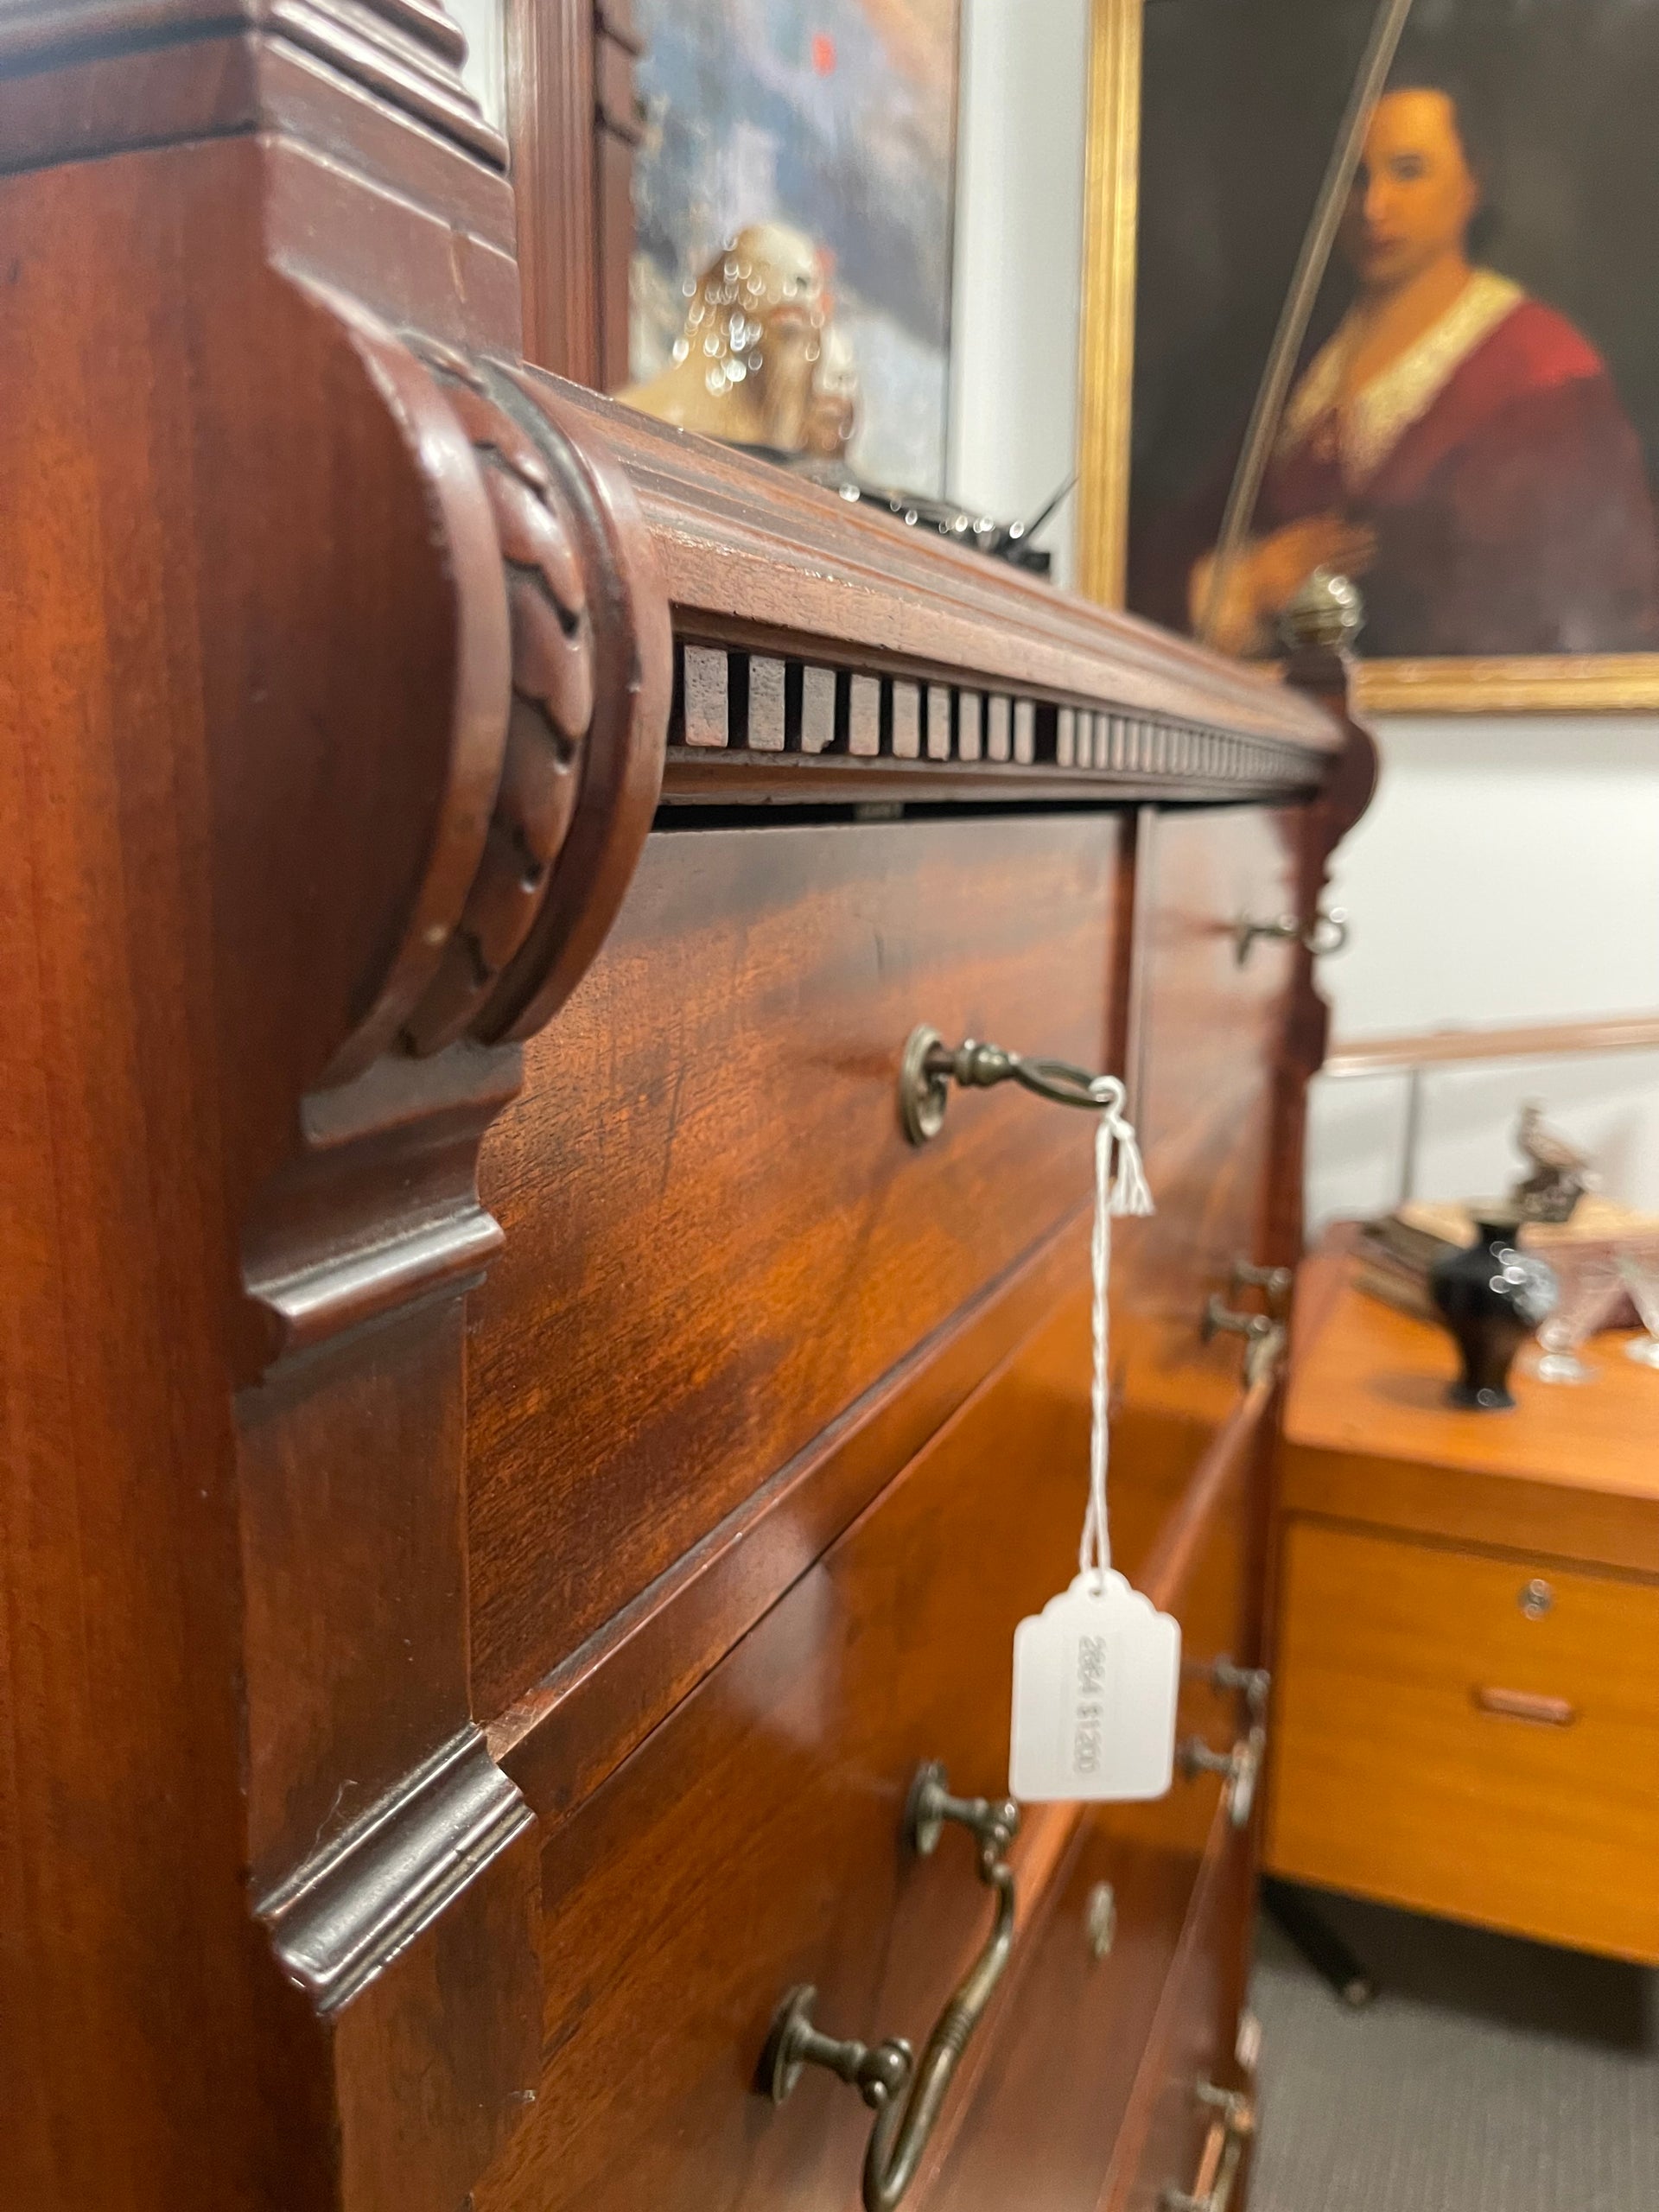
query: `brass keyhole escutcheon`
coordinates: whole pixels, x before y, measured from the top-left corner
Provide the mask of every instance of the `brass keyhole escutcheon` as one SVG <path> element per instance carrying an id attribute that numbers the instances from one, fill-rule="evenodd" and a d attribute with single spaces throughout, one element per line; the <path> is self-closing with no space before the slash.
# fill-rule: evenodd
<path id="1" fill-rule="evenodd" d="M 1525 1618 L 1535 1621 L 1543 1619 L 1553 1610 L 1554 1594 L 1551 1585 L 1541 1577 L 1534 1577 L 1524 1585 L 1519 1593 L 1517 1602 Z"/>

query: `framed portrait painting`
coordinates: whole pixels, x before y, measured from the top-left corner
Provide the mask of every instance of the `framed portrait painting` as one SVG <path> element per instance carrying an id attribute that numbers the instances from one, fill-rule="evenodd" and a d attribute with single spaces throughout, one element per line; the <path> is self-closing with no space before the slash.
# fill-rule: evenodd
<path id="1" fill-rule="evenodd" d="M 712 325 L 725 273 L 783 270 L 818 303 L 813 385 L 820 400 L 845 393 L 851 442 L 845 457 L 863 479 L 930 493 L 942 490 L 946 449 L 960 0 L 633 0 L 643 126 L 632 167 L 636 239 L 631 279 L 630 372 L 643 392 L 702 372 L 716 379 L 748 370 L 741 348 L 722 352 Z M 708 292 L 710 315 L 691 329 L 687 315 Z M 745 316 L 744 333 L 764 323 L 769 297 Z"/>
<path id="2" fill-rule="evenodd" d="M 1373 709 L 1503 709 L 1659 707 L 1659 321 L 1651 309 L 1659 245 L 1659 0 L 1415 0 L 1389 73 L 1361 113 L 1357 159 L 1311 318 L 1267 442 L 1259 491 L 1231 558 L 1217 563 L 1222 517 L 1286 295 L 1378 9 L 1369 0 L 1095 0 L 1115 41 L 1120 111 L 1127 49 L 1139 41 L 1138 221 L 1133 284 L 1133 398 L 1123 435 L 1091 454 L 1096 531 L 1122 533 L 1122 597 L 1128 606 L 1245 657 L 1272 658 L 1281 608 L 1316 567 L 1348 573 L 1363 597 L 1362 698 Z M 1128 382 L 1122 200 L 1096 186 L 1086 327 L 1108 331 L 1107 289 L 1117 286 L 1119 344 L 1085 352 L 1085 380 Z M 1110 572 L 1109 548 L 1096 548 L 1096 575 Z"/>

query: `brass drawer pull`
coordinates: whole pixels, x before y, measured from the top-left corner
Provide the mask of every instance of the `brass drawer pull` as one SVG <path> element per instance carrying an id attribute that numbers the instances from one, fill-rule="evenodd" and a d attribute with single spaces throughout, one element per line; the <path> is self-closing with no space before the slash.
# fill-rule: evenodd
<path id="1" fill-rule="evenodd" d="M 1286 1318 L 1294 1285 L 1294 1272 L 1290 1267 L 1253 1263 L 1242 1258 L 1236 1258 L 1230 1269 L 1230 1294 L 1236 1299 L 1247 1288 L 1261 1288 L 1268 1313 L 1273 1319 Z"/>
<path id="2" fill-rule="evenodd" d="M 1257 939 L 1297 943 L 1314 958 L 1342 952 L 1350 940 L 1351 925 L 1346 912 L 1338 907 L 1320 911 L 1306 925 L 1294 914 L 1283 915 L 1265 922 L 1242 915 L 1234 928 L 1236 962 L 1241 968 L 1247 963 L 1252 949 Z"/>
<path id="3" fill-rule="evenodd" d="M 1009 1079 L 1046 1100 L 1098 1113 L 1105 1104 L 1122 1103 L 1122 1087 L 1115 1077 L 1096 1076 L 1062 1061 L 1024 1057 L 995 1045 L 967 1040 L 952 1048 L 936 1030 L 924 1024 L 911 1032 L 902 1055 L 899 1080 L 899 1109 L 904 1130 L 912 1143 L 921 1146 L 938 1135 L 943 1126 L 952 1081 L 960 1088 L 989 1088 Z"/>
<path id="4" fill-rule="evenodd" d="M 1239 1664 L 1224 1653 L 1211 1662 L 1207 1669 L 1200 1665 L 1196 1669 L 1218 1694 L 1236 1693 L 1243 1696 L 1253 1721 L 1265 1718 L 1271 1693 L 1272 1677 L 1269 1669 L 1245 1667 Z"/>
<path id="5" fill-rule="evenodd" d="M 1248 1345 L 1244 1367 L 1245 1382 L 1249 1387 L 1274 1374 L 1287 1341 L 1285 1324 L 1265 1314 L 1239 1312 L 1229 1307 L 1219 1294 L 1211 1294 L 1200 1321 L 1200 1340 L 1207 1344 L 1221 1334 L 1235 1334 L 1244 1338 Z"/>
<path id="6" fill-rule="evenodd" d="M 1277 1325 L 1268 1314 L 1241 1312 L 1230 1307 L 1220 1294 L 1213 1293 L 1207 1300 L 1200 1325 L 1202 1340 L 1208 1344 L 1221 1333 L 1237 1334 L 1253 1344 L 1272 1335 Z"/>
<path id="7" fill-rule="evenodd" d="M 1491 1687 L 1478 1687 L 1473 1693 L 1475 1705 L 1483 1712 L 1543 1726 L 1564 1728 L 1572 1726 L 1577 1717 L 1575 1707 L 1563 1698 Z"/>
<path id="8" fill-rule="evenodd" d="M 908 2041 L 892 2036 L 873 2045 L 824 2036 L 811 2023 L 816 1989 L 804 1984 L 789 1991 L 777 2010 L 760 2064 L 760 2081 L 776 2105 L 786 2101 L 804 2066 L 821 2066 L 856 2088 L 875 2115 L 863 2168 L 862 2202 L 867 2212 L 892 2212 L 913 2180 L 960 2059 L 1007 1965 L 1014 1936 L 1014 1879 L 1005 1854 L 1020 1823 L 1018 1808 L 1009 1801 L 963 1800 L 950 1796 L 944 1766 L 931 1762 L 918 1770 L 906 1802 L 906 1840 L 920 1856 L 931 1855 L 947 1821 L 964 1826 L 976 1840 L 978 1876 L 996 1895 L 992 1931 L 977 1959 L 944 2006 L 917 2065 Z"/>
<path id="9" fill-rule="evenodd" d="M 1185 1739 L 1178 1749 L 1178 1763 L 1187 1779 L 1193 1779 L 1201 1772 L 1213 1772 L 1224 1777 L 1230 1820 L 1236 1829 L 1246 1827 L 1251 1816 L 1266 1738 L 1265 1727 L 1258 1723 L 1229 1751 L 1216 1751 L 1198 1736 Z"/>
<path id="10" fill-rule="evenodd" d="M 1195 2191 L 1189 2192 L 1172 2184 L 1165 2186 L 1160 2196 L 1160 2212 L 1228 2212 L 1246 2143 L 1254 2132 L 1254 2111 L 1246 2093 L 1223 2090 L 1204 2082 L 1197 2091 L 1199 2102 L 1217 2110 L 1220 2125 L 1206 2139 Z"/>

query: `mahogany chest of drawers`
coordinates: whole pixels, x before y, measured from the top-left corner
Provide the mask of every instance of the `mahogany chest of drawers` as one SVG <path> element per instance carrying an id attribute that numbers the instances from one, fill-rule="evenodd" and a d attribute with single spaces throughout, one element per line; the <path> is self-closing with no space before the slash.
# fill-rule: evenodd
<path id="1" fill-rule="evenodd" d="M 496 140 L 461 92 L 442 14 L 416 0 L 214 14 L 135 4 L 9 10 L 0 38 L 12 172 L 0 182 L 6 606 L 4 891 L 16 993 L 5 1036 L 6 1339 L 0 1610 L 0 2195 L 41 2212 L 838 2212 L 866 2203 L 1147 2207 L 1242 2190 L 1251 2049 L 1241 2013 L 1249 1907 L 1271 1344 L 1202 1326 L 1235 1268 L 1294 1260 L 1303 1088 L 1325 1039 L 1306 943 L 1332 845 L 1366 802 L 1373 770 L 1333 656 L 1311 643 L 1280 686 L 613 409 L 521 365 L 511 198 Z M 1159 1210 L 1120 1232 L 1114 1276 L 1116 1555 L 1185 1631 L 1179 1779 L 1154 1805 L 1034 1808 L 1004 1823 L 1012 1630 L 1071 1575 L 1087 1486 L 1089 1127 L 1013 1088 L 956 1097 L 930 1143 L 900 1126 L 900 1059 L 918 1025 L 1123 1074 Z M 785 1999 L 807 1987 L 817 2031 L 842 2043 L 934 2039 L 935 2109 L 895 2082 L 874 2158 L 868 2101 L 821 2066 L 774 2102 L 766 2049 Z"/>

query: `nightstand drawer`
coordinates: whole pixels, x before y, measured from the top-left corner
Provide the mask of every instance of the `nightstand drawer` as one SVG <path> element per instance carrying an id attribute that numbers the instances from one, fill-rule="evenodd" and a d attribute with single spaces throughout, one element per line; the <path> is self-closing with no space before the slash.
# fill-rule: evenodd
<path id="1" fill-rule="evenodd" d="M 1557 1942 L 1651 1961 L 1659 1954 L 1659 1585 L 1294 1520 L 1284 1554 L 1268 1860 L 1274 1872 Z"/>

